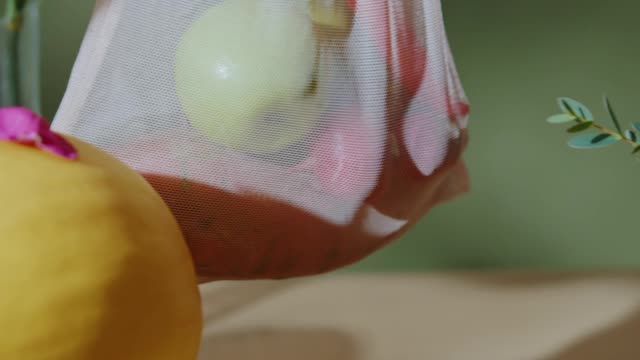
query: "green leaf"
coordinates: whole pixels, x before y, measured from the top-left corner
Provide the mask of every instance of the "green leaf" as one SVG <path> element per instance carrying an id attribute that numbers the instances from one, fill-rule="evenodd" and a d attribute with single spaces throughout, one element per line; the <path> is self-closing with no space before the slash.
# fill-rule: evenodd
<path id="1" fill-rule="evenodd" d="M 583 119 L 589 121 L 593 121 L 594 118 L 591 112 L 586 106 L 579 102 L 571 98 L 566 97 L 558 98 L 558 103 L 560 107 L 564 112 Z"/>
<path id="2" fill-rule="evenodd" d="M 635 122 L 631 124 L 634 129 L 639 132 L 640 132 L 640 122 Z"/>
<path id="3" fill-rule="evenodd" d="M 556 114 L 547 118 L 547 122 L 551 124 L 560 124 L 565 123 L 576 120 L 576 119 L 577 118 L 570 114 Z"/>
<path id="4" fill-rule="evenodd" d="M 631 130 L 625 130 L 624 134 L 625 138 L 631 141 L 636 142 L 637 140 L 637 135 L 635 131 Z"/>
<path id="5" fill-rule="evenodd" d="M 632 152 L 632 154 L 636 154 L 636 153 L 640 152 L 640 145 L 636 146 Z"/>
<path id="6" fill-rule="evenodd" d="M 567 130 L 567 132 L 572 133 L 576 133 L 590 128 L 593 124 L 594 123 L 590 121 L 588 122 L 583 122 L 575 125 L 571 127 Z"/>
<path id="7" fill-rule="evenodd" d="M 597 144 L 604 141 L 610 137 L 611 137 L 611 134 L 605 133 L 601 133 L 603 134 L 596 135 L 596 136 L 592 138 L 591 143 L 593 144 Z"/>
<path id="8" fill-rule="evenodd" d="M 576 136 L 569 140 L 568 145 L 573 148 L 578 149 L 600 148 L 608 146 L 618 142 L 621 138 L 607 134 L 590 134 L 586 135 L 582 135 Z M 605 137 L 602 135 L 609 135 Z"/>
<path id="9" fill-rule="evenodd" d="M 605 105 L 613 123 L 614 123 L 615 127 L 619 134 L 623 136 L 623 133 L 620 125 L 616 115 L 615 114 L 609 100 L 605 94 L 603 97 Z"/>

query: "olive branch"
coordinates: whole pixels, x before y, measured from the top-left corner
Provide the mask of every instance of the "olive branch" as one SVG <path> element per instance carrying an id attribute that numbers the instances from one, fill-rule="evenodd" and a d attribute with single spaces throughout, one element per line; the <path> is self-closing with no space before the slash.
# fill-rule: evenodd
<path id="1" fill-rule="evenodd" d="M 561 124 L 574 123 L 566 131 L 572 134 L 582 132 L 589 130 L 595 130 L 595 132 L 573 136 L 568 142 L 569 147 L 577 149 L 586 149 L 601 148 L 612 145 L 619 142 L 624 142 L 632 147 L 631 155 L 640 152 L 640 122 L 631 122 L 629 129 L 623 129 L 607 96 L 603 95 L 604 106 L 614 126 L 614 130 L 608 128 L 596 122 L 592 113 L 585 105 L 573 99 L 566 97 L 562 97 L 557 99 L 558 104 L 562 112 L 547 118 L 547 122 L 551 124 Z"/>

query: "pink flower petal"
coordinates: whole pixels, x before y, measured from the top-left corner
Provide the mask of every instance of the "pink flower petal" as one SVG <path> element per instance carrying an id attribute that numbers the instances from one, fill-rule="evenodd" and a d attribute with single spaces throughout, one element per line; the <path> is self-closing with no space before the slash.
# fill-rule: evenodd
<path id="1" fill-rule="evenodd" d="M 38 147 L 58 155 L 69 159 L 73 159 L 77 158 L 77 151 L 70 143 L 60 136 L 52 132 L 47 128 L 46 131 L 41 131 L 40 133 L 41 141 Z"/>
<path id="2" fill-rule="evenodd" d="M 0 109 L 0 140 L 8 141 L 36 147 L 41 149 L 69 159 L 73 159 L 77 158 L 77 151 L 71 144 L 62 137 L 50 130 L 49 123 L 43 118 L 29 109 L 24 107 L 4 107 Z"/>
<path id="3" fill-rule="evenodd" d="M 40 121 L 38 117 L 27 109 L 19 107 L 6 107 L 4 108 L 0 108 L 0 139 L 6 140 L 31 139 L 35 140 L 39 131 Z"/>

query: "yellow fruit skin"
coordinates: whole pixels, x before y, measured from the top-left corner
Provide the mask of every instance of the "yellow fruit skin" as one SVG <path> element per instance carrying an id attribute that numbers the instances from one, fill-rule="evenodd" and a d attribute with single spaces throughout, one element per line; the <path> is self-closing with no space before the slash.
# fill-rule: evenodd
<path id="1" fill-rule="evenodd" d="M 0 197 L 2 204 L 0 221 L 0 359 L 23 360 L 191 360 L 196 358 L 202 329 L 201 301 L 192 261 L 175 219 L 157 193 L 136 173 L 117 160 L 81 141 L 67 137 L 79 151 L 79 160 L 71 161 L 37 149 L 0 141 Z"/>

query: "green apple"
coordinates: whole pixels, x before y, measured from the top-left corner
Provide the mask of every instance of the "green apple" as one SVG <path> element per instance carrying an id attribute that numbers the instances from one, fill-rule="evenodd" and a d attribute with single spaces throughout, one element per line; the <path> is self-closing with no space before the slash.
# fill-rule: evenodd
<path id="1" fill-rule="evenodd" d="M 313 126 L 313 118 L 309 116 L 278 116 L 277 111 L 284 109 L 291 113 L 305 113 L 305 91 L 311 82 L 315 65 L 317 46 L 307 5 L 299 1 L 277 0 L 228 0 L 207 10 L 186 30 L 177 48 L 175 68 L 176 91 L 183 110 L 193 126 L 217 142 L 240 150 L 261 153 L 276 152 L 299 140 L 310 132 Z"/>

